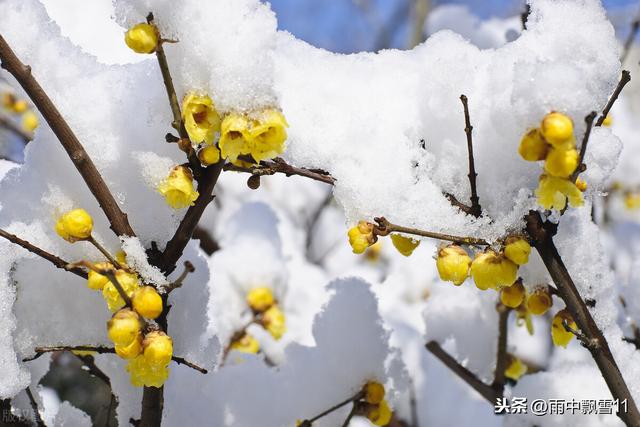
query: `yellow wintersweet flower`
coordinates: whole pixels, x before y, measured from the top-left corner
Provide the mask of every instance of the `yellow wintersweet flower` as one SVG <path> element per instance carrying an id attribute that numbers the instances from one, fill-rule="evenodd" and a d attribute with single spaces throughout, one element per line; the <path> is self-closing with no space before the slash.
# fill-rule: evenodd
<path id="1" fill-rule="evenodd" d="M 553 317 L 551 329 L 552 338 L 554 345 L 566 348 L 569 342 L 574 338 L 574 334 L 571 332 L 566 330 L 563 324 L 564 320 L 572 330 L 577 330 L 577 325 L 573 319 L 573 318 L 566 308 L 561 310 Z"/>
<path id="2" fill-rule="evenodd" d="M 639 209 L 640 207 L 640 193 L 626 193 L 624 199 L 625 206 L 628 210 L 632 210 Z"/>
<path id="3" fill-rule="evenodd" d="M 609 127 L 612 125 L 613 121 L 611 114 L 609 112 L 605 118 L 602 124 L 604 126 Z"/>
<path id="4" fill-rule="evenodd" d="M 28 111 L 23 114 L 22 120 L 22 126 L 25 131 L 30 132 L 34 132 L 39 125 L 39 120 L 37 115 L 32 111 Z"/>
<path id="5" fill-rule="evenodd" d="M 516 281 L 518 266 L 502 254 L 498 254 L 494 251 L 490 249 L 482 253 L 477 254 L 471 265 L 471 274 L 477 287 L 482 290 L 490 288 L 496 289 L 502 286 L 510 286 Z"/>
<path id="6" fill-rule="evenodd" d="M 237 161 L 239 155 L 249 153 L 248 145 L 251 138 L 251 134 L 249 130 L 250 124 L 249 119 L 243 114 L 233 112 L 224 117 L 221 126 L 221 134 L 219 144 L 220 150 L 223 158 L 228 158 L 233 164 Z"/>
<path id="7" fill-rule="evenodd" d="M 233 351 L 234 350 L 245 353 L 249 353 L 254 354 L 259 352 L 260 346 L 258 342 L 254 337 L 247 333 L 246 332 L 243 336 L 233 342 L 230 347 Z"/>
<path id="8" fill-rule="evenodd" d="M 92 270 L 89 270 L 87 284 L 88 288 L 95 290 L 102 290 L 109 281 L 108 277 L 100 274 Z M 101 270 L 108 269 L 113 269 L 113 267 L 109 262 L 105 262 L 94 263 L 94 267 Z"/>
<path id="9" fill-rule="evenodd" d="M 107 303 L 109 311 L 114 312 L 125 306 L 125 302 L 122 298 L 116 287 L 110 281 L 102 288 L 103 297 Z M 135 274 L 129 273 L 123 270 L 117 270 L 115 273 L 116 278 L 126 294 L 131 297 L 135 291 L 139 288 L 140 284 L 138 277 Z"/>
<path id="10" fill-rule="evenodd" d="M 521 305 L 525 298 L 526 292 L 523 284 L 521 280 L 517 280 L 513 285 L 507 287 L 503 287 L 500 293 L 500 297 L 502 304 L 508 307 L 512 308 L 516 308 Z"/>
<path id="11" fill-rule="evenodd" d="M 270 288 L 266 287 L 256 287 L 247 293 L 246 298 L 247 303 L 251 309 L 255 312 L 261 313 L 267 310 L 274 304 L 275 300 L 272 292 Z"/>
<path id="12" fill-rule="evenodd" d="M 349 242 L 353 249 L 353 253 L 362 254 L 366 249 L 377 241 L 377 236 L 373 234 L 374 224 L 364 221 L 360 221 L 357 225 L 351 228 L 348 232 Z"/>
<path id="13" fill-rule="evenodd" d="M 375 381 L 371 381 L 364 385 L 363 389 L 365 394 L 364 399 L 367 403 L 374 404 L 378 404 L 382 402 L 384 398 L 385 394 L 385 390 L 384 386 L 380 383 Z"/>
<path id="14" fill-rule="evenodd" d="M 0 102 L 3 108 L 8 111 L 11 111 L 16 100 L 15 96 L 11 93 L 7 92 L 3 92 L 1 97 Z"/>
<path id="15" fill-rule="evenodd" d="M 469 275 L 469 269 L 471 265 L 471 259 L 465 250 L 462 247 L 452 244 L 439 249 L 437 256 L 436 264 L 439 275 L 442 280 L 453 282 L 454 285 L 459 285 L 463 283 Z"/>
<path id="16" fill-rule="evenodd" d="M 182 109 L 182 117 L 191 142 L 199 144 L 201 143 L 212 144 L 216 133 L 220 131 L 220 117 L 215 107 L 211 98 L 207 95 L 201 95 L 191 91 L 183 100 Z"/>
<path id="17" fill-rule="evenodd" d="M 142 334 L 138 334 L 138 335 L 128 346 L 123 346 L 116 344 L 114 346 L 115 351 L 117 355 L 123 359 L 127 360 L 132 359 L 136 357 L 142 353 Z"/>
<path id="18" fill-rule="evenodd" d="M 560 112 L 551 112 L 543 118 L 540 129 L 543 136 L 548 143 L 554 146 L 558 146 L 567 143 L 573 139 L 573 123 L 570 117 Z"/>
<path id="19" fill-rule="evenodd" d="M 108 337 L 115 344 L 124 347 L 129 346 L 140 334 L 142 327 L 142 323 L 138 314 L 135 311 L 125 308 L 115 313 L 107 323 Z"/>
<path id="20" fill-rule="evenodd" d="M 366 416 L 374 425 L 379 426 L 386 426 L 391 420 L 392 416 L 392 412 L 386 400 L 382 400 L 379 404 L 375 405 L 371 405 L 368 410 Z"/>
<path id="21" fill-rule="evenodd" d="M 586 191 L 588 186 L 586 181 L 582 180 L 581 178 L 577 178 L 575 183 L 577 188 L 582 192 L 584 192 Z"/>
<path id="22" fill-rule="evenodd" d="M 198 153 L 198 157 L 202 165 L 207 166 L 218 163 L 220 160 L 220 151 L 216 146 L 212 145 L 208 145 L 201 149 Z"/>
<path id="23" fill-rule="evenodd" d="M 507 368 L 505 370 L 505 376 L 515 381 L 517 381 L 526 373 L 528 369 L 526 365 L 518 358 L 510 355 Z"/>
<path id="24" fill-rule="evenodd" d="M 284 152 L 284 144 L 287 138 L 286 128 L 289 126 L 284 116 L 281 112 L 275 109 L 266 109 L 257 115 L 250 130 L 249 153 L 257 162 L 275 157 Z"/>
<path id="25" fill-rule="evenodd" d="M 28 104 L 26 100 L 15 100 L 11 108 L 12 108 L 13 112 L 17 114 L 25 113 L 28 109 Z"/>
<path id="26" fill-rule="evenodd" d="M 167 366 L 171 361 L 173 353 L 173 347 L 172 338 L 162 331 L 154 331 L 149 333 L 145 336 L 142 344 L 144 357 L 149 364 L 153 366 Z"/>
<path id="27" fill-rule="evenodd" d="M 187 168 L 179 165 L 174 167 L 170 172 L 168 177 L 158 186 L 158 190 L 165 198 L 168 205 L 175 209 L 181 209 L 189 206 L 193 206 L 199 195 L 199 193 L 194 188 L 192 172 Z"/>
<path id="28" fill-rule="evenodd" d="M 545 140 L 543 139 L 539 129 L 533 129 L 528 131 L 522 139 L 518 150 L 520 155 L 526 160 L 532 162 L 546 159 L 549 146 Z"/>
<path id="29" fill-rule="evenodd" d="M 529 334 L 533 335 L 534 332 L 532 319 L 531 314 L 527 309 L 526 304 L 521 304 L 515 309 L 516 319 L 516 324 L 519 328 L 524 323 Z"/>
<path id="30" fill-rule="evenodd" d="M 412 254 L 415 249 L 419 246 L 420 242 L 419 240 L 415 240 L 411 238 L 398 234 L 391 234 L 390 236 L 393 244 L 396 249 L 403 255 L 408 257 Z"/>
<path id="31" fill-rule="evenodd" d="M 144 355 L 140 355 L 130 360 L 129 361 L 125 369 L 130 373 L 130 380 L 132 385 L 138 387 L 148 386 L 149 387 L 160 387 L 168 380 L 169 370 L 167 366 L 151 365 Z"/>
<path id="32" fill-rule="evenodd" d="M 265 311 L 262 317 L 262 323 L 266 330 L 271 334 L 274 339 L 279 340 L 286 332 L 286 317 L 282 310 L 276 305 L 272 305 L 269 309 Z"/>
<path id="33" fill-rule="evenodd" d="M 579 159 L 578 151 L 574 148 L 565 149 L 561 148 L 552 148 L 547 155 L 545 163 L 545 170 L 549 175 L 562 178 L 567 178 L 574 172 L 578 165 Z"/>
<path id="34" fill-rule="evenodd" d="M 154 288 L 150 286 L 144 286 L 134 291 L 131 297 L 133 308 L 142 316 L 148 319 L 155 319 L 163 312 L 163 303 L 162 298 Z"/>
<path id="35" fill-rule="evenodd" d="M 83 209 L 74 209 L 62 215 L 58 220 L 56 224 L 55 229 L 58 235 L 69 242 L 73 243 L 79 240 L 87 240 L 91 235 L 93 227 L 93 221 L 91 216 Z"/>
<path id="36" fill-rule="evenodd" d="M 537 189 L 535 193 L 538 199 L 539 204 L 546 209 L 550 209 L 561 210 L 565 208 L 568 200 L 570 207 L 577 207 L 582 206 L 583 202 L 582 192 L 577 188 L 575 184 L 568 180 L 546 175 L 542 175 Z"/>
<path id="37" fill-rule="evenodd" d="M 505 241 L 504 254 L 505 256 L 516 264 L 520 265 L 527 264 L 531 250 L 531 247 L 527 240 L 519 236 L 511 236 Z"/>
<path id="38" fill-rule="evenodd" d="M 125 42 L 128 47 L 137 53 L 148 54 L 155 52 L 158 42 L 158 34 L 156 28 L 152 25 L 145 23 L 140 23 L 130 28 L 125 34 Z"/>
<path id="39" fill-rule="evenodd" d="M 542 315 L 547 312 L 553 303 L 552 297 L 549 290 L 547 286 L 543 286 L 535 289 L 533 293 L 527 297 L 526 305 L 529 312 L 534 315 Z"/>

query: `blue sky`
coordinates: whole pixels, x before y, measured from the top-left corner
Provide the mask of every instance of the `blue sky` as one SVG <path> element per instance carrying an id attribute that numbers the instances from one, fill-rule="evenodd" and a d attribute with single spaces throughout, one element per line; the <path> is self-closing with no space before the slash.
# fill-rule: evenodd
<path id="1" fill-rule="evenodd" d="M 374 50 L 380 47 L 405 48 L 409 38 L 409 21 L 407 17 L 413 0 L 359 0 L 362 3 L 371 5 L 368 14 L 356 5 L 357 0 L 270 0 L 273 10 L 277 13 L 280 29 L 289 31 L 298 37 L 316 46 L 339 52 L 349 53 L 364 50 Z M 477 15 L 482 17 L 499 16 L 510 16 L 518 13 L 523 9 L 524 0 L 432 0 L 436 4 L 449 3 L 466 4 Z M 603 4 L 610 12 L 612 18 L 620 28 L 620 35 L 624 36 L 627 24 L 636 14 L 630 14 L 628 10 L 639 10 L 640 4 L 639 0 L 603 0 Z M 380 36 L 380 28 L 390 28 L 386 33 L 388 37 Z M 387 25 L 395 16 L 397 24 L 391 26 Z"/>

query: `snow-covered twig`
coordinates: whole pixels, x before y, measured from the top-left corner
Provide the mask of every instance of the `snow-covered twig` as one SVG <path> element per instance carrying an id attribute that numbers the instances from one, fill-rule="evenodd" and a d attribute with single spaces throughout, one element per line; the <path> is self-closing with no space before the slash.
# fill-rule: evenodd
<path id="1" fill-rule="evenodd" d="M 477 174 L 475 170 L 475 165 L 473 149 L 473 144 L 472 133 L 473 127 L 470 121 L 470 116 L 467 97 L 464 94 L 459 97 L 463 105 L 465 122 L 465 132 L 467 140 L 469 170 L 468 177 L 470 183 L 471 193 L 470 202 L 471 200 L 470 213 L 478 218 L 481 214 L 481 207 L 479 202 L 479 198 L 477 194 L 477 189 L 476 182 Z"/>
<path id="2" fill-rule="evenodd" d="M 458 236 L 440 233 L 422 230 L 393 224 L 383 217 L 377 217 L 373 219 L 377 224 L 374 229 L 375 235 L 384 236 L 394 232 L 410 234 L 425 237 L 448 241 L 460 244 L 488 246 L 490 243 L 483 239 L 472 237 L 462 236 Z"/>
<path id="3" fill-rule="evenodd" d="M 80 268 L 76 267 L 71 267 L 68 262 L 20 238 L 4 230 L 0 229 L 0 237 L 4 238 L 15 244 L 20 246 L 32 253 L 48 261 L 56 267 L 73 273 L 85 279 L 88 277 L 86 272 Z"/>
<path id="4" fill-rule="evenodd" d="M 553 241 L 557 226 L 549 222 L 544 222 L 538 212 L 532 210 L 526 217 L 526 227 L 534 247 L 536 248 L 556 286 L 559 294 L 562 298 L 581 332 L 591 345 L 585 346 L 590 352 L 609 388 L 614 399 L 627 400 L 628 404 L 628 412 L 618 412 L 618 416 L 628 425 L 633 426 L 640 425 L 640 413 L 612 354 L 607 341 L 602 332 L 598 327 L 576 287 Z"/>
<path id="5" fill-rule="evenodd" d="M 0 55 L 1 67 L 13 75 L 34 103 L 55 134 L 99 204 L 109 221 L 112 230 L 118 235 L 136 236 L 128 221 L 127 215 L 122 211 L 92 160 L 67 123 L 43 89 L 32 75 L 30 66 L 23 64 L 14 53 L 4 38 L 0 34 Z"/>
<path id="6" fill-rule="evenodd" d="M 328 184 L 333 185 L 336 180 L 331 175 L 324 171 L 296 167 L 289 164 L 281 158 L 276 158 L 272 161 L 263 161 L 258 165 L 250 167 L 243 167 L 234 165 L 229 163 L 224 165 L 224 170 L 227 171 L 244 172 L 259 176 L 268 175 L 273 175 L 277 173 L 281 173 L 287 176 L 295 175 L 305 177 Z"/>

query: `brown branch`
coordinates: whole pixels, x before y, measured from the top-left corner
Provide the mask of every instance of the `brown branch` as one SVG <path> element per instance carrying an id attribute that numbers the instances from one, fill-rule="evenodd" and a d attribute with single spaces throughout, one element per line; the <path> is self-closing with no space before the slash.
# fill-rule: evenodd
<path id="1" fill-rule="evenodd" d="M 211 255 L 220 249 L 220 247 L 218 243 L 212 235 L 205 229 L 197 225 L 191 238 L 201 241 L 200 242 L 200 247 L 207 255 Z"/>
<path id="2" fill-rule="evenodd" d="M 163 387 L 158 388 L 156 387 L 150 387 L 144 386 L 143 391 L 141 410 L 141 418 L 137 425 L 140 427 L 159 427 L 161 426 L 164 403 Z"/>
<path id="3" fill-rule="evenodd" d="M 34 351 L 37 353 L 33 356 L 22 360 L 24 362 L 32 361 L 39 358 L 44 354 L 52 352 L 69 351 L 81 351 L 94 352 L 100 354 L 115 354 L 115 349 L 111 347 L 80 345 L 78 346 L 50 346 L 36 347 Z M 206 369 L 186 360 L 186 359 L 182 357 L 172 356 L 172 361 L 189 367 L 204 374 L 209 373 Z"/>
<path id="4" fill-rule="evenodd" d="M 464 94 L 459 97 L 463 105 L 465 122 L 465 132 L 467 140 L 468 156 L 469 169 L 468 178 L 470 183 L 471 193 L 470 199 L 471 203 L 470 211 L 472 215 L 479 217 L 482 211 L 477 193 L 476 181 L 477 175 L 475 168 L 472 134 L 473 127 L 471 124 L 467 97 Z"/>
<path id="5" fill-rule="evenodd" d="M 623 70 L 620 80 L 617 86 L 608 101 L 600 116 L 596 122 L 595 126 L 601 126 L 609 113 L 614 104 L 624 87 L 631 79 L 630 72 L 626 70 Z"/>
<path id="6" fill-rule="evenodd" d="M 287 163 L 283 160 L 279 158 L 276 158 L 271 161 L 263 161 L 258 165 L 250 167 L 243 167 L 234 165 L 229 163 L 224 165 L 224 170 L 227 171 L 243 172 L 258 176 L 273 175 L 277 173 L 281 173 L 289 177 L 290 176 L 295 175 L 308 178 L 331 185 L 335 183 L 336 179 L 324 171 L 296 167 Z"/>
<path id="7" fill-rule="evenodd" d="M 569 179 L 570 181 L 575 183 L 579 175 L 585 170 L 586 170 L 586 166 L 584 162 L 584 158 L 586 154 L 586 150 L 595 117 L 597 116 L 597 113 L 594 111 L 585 117 L 586 129 L 582 141 L 580 149 L 579 156 L 578 166 Z"/>
<path id="8" fill-rule="evenodd" d="M 37 426 L 40 427 L 44 427 L 46 426 L 40 414 L 37 403 L 29 387 L 28 386 L 25 390 L 26 393 L 30 402 L 30 404 L 34 413 L 35 421 Z"/>
<path id="9" fill-rule="evenodd" d="M 482 382 L 476 375 L 460 364 L 451 356 L 435 341 L 431 341 L 426 344 L 426 348 L 436 357 L 459 377 L 469 385 L 491 404 L 495 404 L 496 400 L 502 397 L 502 393 L 501 393 L 493 387 Z"/>
<path id="10" fill-rule="evenodd" d="M 0 230 L 0 237 L 20 246 L 32 253 L 48 261 L 56 267 L 70 272 L 84 279 L 87 279 L 88 275 L 83 269 L 76 267 L 70 267 L 68 262 L 16 236 L 1 229 Z"/>
<path id="11" fill-rule="evenodd" d="M 190 261 L 184 261 L 184 270 L 176 280 L 164 287 L 167 294 L 176 289 L 182 286 L 183 282 L 186 278 L 189 273 L 193 273 L 195 271 L 195 267 L 193 265 Z"/>
<path id="12" fill-rule="evenodd" d="M 391 223 L 383 217 L 378 217 L 373 219 L 377 224 L 374 228 L 374 233 L 382 237 L 394 232 L 403 233 L 426 237 L 442 240 L 449 241 L 460 244 L 489 246 L 491 244 L 483 239 L 471 237 L 465 237 L 433 232 L 396 225 Z"/>
<path id="13" fill-rule="evenodd" d="M 623 46 L 623 52 L 621 56 L 620 63 L 624 63 L 630 51 L 631 46 L 637 34 L 638 30 L 640 26 L 640 19 L 636 19 L 632 22 L 630 32 Z"/>
<path id="14" fill-rule="evenodd" d="M 73 163 L 104 212 L 110 223 L 112 230 L 118 235 L 135 236 L 126 216 L 119 206 L 92 160 L 69 126 L 46 93 L 31 73 L 31 68 L 20 61 L 2 36 L 0 34 L 0 56 L 1 66 L 14 76 L 39 110 L 57 137 Z"/>
<path id="15" fill-rule="evenodd" d="M 605 337 L 598 327 L 576 287 L 557 250 L 553 241 L 557 226 L 548 222 L 544 223 L 538 212 L 532 211 L 526 217 L 527 230 L 534 247 L 536 248 L 556 286 L 558 293 L 565 303 L 579 329 L 591 345 L 587 347 L 598 367 L 614 399 L 627 400 L 628 404 L 628 411 L 616 414 L 629 426 L 640 426 L 640 416 L 634 400 L 616 363 Z"/>
<path id="16" fill-rule="evenodd" d="M 331 407 L 317 415 L 311 418 L 303 420 L 299 427 L 309 426 L 313 425 L 312 423 L 325 416 L 350 403 L 356 402 L 364 397 L 363 391 L 359 391 L 357 394 Z"/>
<path id="17" fill-rule="evenodd" d="M 459 201 L 453 194 L 444 192 L 444 195 L 450 202 L 453 206 L 458 208 L 465 213 L 469 215 L 473 214 L 471 213 L 472 208 L 471 207 Z"/>
<path id="18" fill-rule="evenodd" d="M 494 374 L 494 380 L 491 386 L 502 395 L 504 393 L 505 379 L 505 371 L 507 367 L 508 358 L 507 351 L 508 321 L 510 309 L 502 304 L 498 303 L 497 309 L 499 313 L 498 330 L 498 340 L 496 358 L 496 366 Z"/>
<path id="19" fill-rule="evenodd" d="M 22 139 L 25 144 L 29 143 L 33 138 L 33 134 L 25 131 L 12 120 L 8 116 L 7 118 L 4 114 L 0 114 L 0 127 L 3 127 Z"/>
<path id="20" fill-rule="evenodd" d="M 91 355 L 82 355 L 78 354 L 71 352 L 87 369 L 89 373 L 102 381 L 111 388 L 111 382 L 109 377 L 95 364 L 95 358 Z"/>

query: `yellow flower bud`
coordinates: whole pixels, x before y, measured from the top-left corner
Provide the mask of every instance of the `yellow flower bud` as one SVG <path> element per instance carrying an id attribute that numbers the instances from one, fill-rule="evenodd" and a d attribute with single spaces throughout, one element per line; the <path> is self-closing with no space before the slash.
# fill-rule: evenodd
<path id="1" fill-rule="evenodd" d="M 95 290 L 102 290 L 109 281 L 108 277 L 100 274 L 92 270 L 89 270 L 87 284 L 88 288 Z M 113 269 L 113 267 L 110 263 L 106 262 L 94 263 L 94 266 L 98 269 L 102 270 L 107 269 Z"/>
<path id="2" fill-rule="evenodd" d="M 505 376 L 515 381 L 517 381 L 526 373 L 528 369 L 526 365 L 518 358 L 510 355 L 507 367 L 505 370 Z"/>
<path id="3" fill-rule="evenodd" d="M 393 244 L 396 249 L 403 255 L 408 257 L 412 254 L 415 249 L 419 246 L 420 242 L 419 240 L 415 240 L 411 238 L 398 234 L 391 234 L 390 236 Z"/>
<path id="4" fill-rule="evenodd" d="M 123 346 L 116 344 L 114 346 L 115 351 L 118 356 L 124 359 L 132 359 L 136 357 L 141 354 L 142 350 L 142 334 L 138 334 L 138 335 L 128 346 Z"/>
<path id="5" fill-rule="evenodd" d="M 55 228 L 58 235 L 69 242 L 73 243 L 79 240 L 85 240 L 91 236 L 93 225 L 92 217 L 83 209 L 74 209 L 62 215 L 57 222 Z"/>
<path id="6" fill-rule="evenodd" d="M 212 144 L 216 133 L 220 131 L 220 117 L 211 98 L 207 95 L 198 94 L 194 92 L 190 92 L 183 100 L 182 109 L 182 116 L 191 142 L 198 143 Z"/>
<path id="7" fill-rule="evenodd" d="M 26 100 L 16 100 L 12 106 L 13 112 L 20 114 L 26 112 L 28 109 L 28 104 Z"/>
<path id="8" fill-rule="evenodd" d="M 252 336 L 246 333 L 243 336 L 233 342 L 230 347 L 233 351 L 234 350 L 245 353 L 250 353 L 254 354 L 259 352 L 260 346 L 257 340 Z"/>
<path id="9" fill-rule="evenodd" d="M 114 312 L 125 306 L 125 302 L 122 298 L 116 287 L 110 281 L 105 284 L 102 290 L 103 297 L 107 303 L 109 310 Z M 119 270 L 115 272 L 116 278 L 126 294 L 131 297 L 135 291 L 139 288 L 140 284 L 138 277 L 135 274 L 129 273 L 123 270 Z"/>
<path id="10" fill-rule="evenodd" d="M 286 128 L 289 126 L 284 116 L 281 112 L 275 109 L 266 109 L 258 114 L 255 118 L 253 125 L 250 130 L 250 136 L 249 153 L 257 162 L 275 157 L 284 152 L 284 144 L 287 138 Z"/>
<path id="11" fill-rule="evenodd" d="M 574 338 L 574 334 L 571 332 L 566 330 L 562 321 L 566 321 L 567 325 L 573 330 L 577 330 L 577 325 L 573 319 L 573 318 L 566 308 L 561 310 L 553 317 L 551 329 L 552 338 L 554 345 L 566 348 L 569 342 Z"/>
<path id="12" fill-rule="evenodd" d="M 543 136 L 548 143 L 554 146 L 562 145 L 573 139 L 573 121 L 566 115 L 559 112 L 552 112 L 547 114 L 542 121 L 540 130 Z"/>
<path id="13" fill-rule="evenodd" d="M 517 280 L 513 285 L 501 288 L 500 297 L 502 304 L 508 307 L 512 308 L 516 308 L 521 305 L 525 298 L 526 292 L 523 284 L 521 280 Z"/>
<path id="14" fill-rule="evenodd" d="M 11 93 L 7 92 L 3 92 L 2 94 L 1 101 L 2 106 L 5 110 L 12 111 L 13 111 L 13 107 L 16 101 L 16 100 L 15 96 Z"/>
<path id="15" fill-rule="evenodd" d="M 141 331 L 142 325 L 139 315 L 135 311 L 125 308 L 115 313 L 107 323 L 108 337 L 115 344 L 126 348 L 129 345 L 137 338 Z"/>
<path id="16" fill-rule="evenodd" d="M 516 281 L 518 266 L 502 254 L 498 254 L 494 251 L 489 249 L 483 253 L 477 254 L 471 265 L 471 274 L 477 287 L 482 290 L 490 288 L 496 289 L 502 286 L 510 286 Z"/>
<path id="17" fill-rule="evenodd" d="M 583 199 L 582 192 L 577 188 L 575 184 L 565 179 L 550 176 L 546 175 L 542 175 L 537 189 L 535 193 L 538 199 L 539 204 L 546 209 L 554 209 L 559 211 L 565 208 L 568 200 L 570 206 L 575 207 L 583 206 Z"/>
<path id="18" fill-rule="evenodd" d="M 154 288 L 150 286 L 144 286 L 134 291 L 131 297 L 133 307 L 142 317 L 149 319 L 155 319 L 163 312 L 163 303 L 162 298 Z"/>
<path id="19" fill-rule="evenodd" d="M 190 170 L 183 166 L 175 166 L 170 172 L 168 177 L 158 186 L 158 190 L 165 198 L 168 205 L 175 209 L 181 209 L 189 206 L 193 206 L 200 194 L 194 189 L 193 178 Z"/>
<path id="20" fill-rule="evenodd" d="M 373 233 L 374 225 L 365 221 L 360 221 L 357 225 L 351 228 L 348 232 L 349 242 L 352 247 L 354 253 L 359 254 L 363 253 L 366 249 L 377 241 L 377 237 Z"/>
<path id="21" fill-rule="evenodd" d="M 529 244 L 527 240 L 519 236 L 511 236 L 505 241 L 504 254 L 505 256 L 516 264 L 520 265 L 527 264 L 531 250 L 531 246 Z"/>
<path id="22" fill-rule="evenodd" d="M 522 139 L 518 150 L 521 157 L 528 161 L 536 161 L 543 160 L 546 158 L 549 146 L 543 138 L 539 130 L 537 129 L 529 130 Z"/>
<path id="23" fill-rule="evenodd" d="M 173 353 L 173 346 L 172 339 L 165 333 L 161 331 L 154 331 L 149 333 L 145 336 L 142 344 L 144 357 L 151 366 L 167 366 L 171 361 Z"/>
<path id="24" fill-rule="evenodd" d="M 146 23 L 139 23 L 128 30 L 125 34 L 125 42 L 128 47 L 137 53 L 148 54 L 155 52 L 158 44 L 158 32 L 154 26 Z"/>
<path id="25" fill-rule="evenodd" d="M 545 170 L 549 175 L 562 178 L 567 178 L 574 172 L 578 165 L 579 159 L 578 151 L 574 148 L 567 149 L 557 148 L 552 148 L 547 155 L 545 163 Z"/>
<path id="26" fill-rule="evenodd" d="M 270 288 L 266 287 L 257 287 L 248 292 L 246 298 L 247 303 L 251 309 L 255 312 L 261 313 L 265 311 L 273 305 L 275 301 L 273 294 Z"/>
<path id="27" fill-rule="evenodd" d="M 549 291 L 548 287 L 544 286 L 536 288 L 532 294 L 528 296 L 526 304 L 529 312 L 534 315 L 542 315 L 547 312 L 552 305 L 553 304 L 552 297 Z"/>
<path id="28" fill-rule="evenodd" d="M 375 405 L 371 405 L 366 415 L 369 420 L 376 426 L 384 426 L 388 425 L 391 420 L 392 416 L 392 412 L 386 400 L 382 400 L 379 404 Z"/>
<path id="29" fill-rule="evenodd" d="M 133 386 L 140 387 L 144 386 L 153 387 L 161 387 L 168 378 L 169 370 L 167 366 L 151 365 L 143 355 L 139 355 L 139 356 L 129 360 L 126 369 L 130 374 L 130 380 Z"/>
<path id="30" fill-rule="evenodd" d="M 469 274 L 469 269 L 471 265 L 471 259 L 465 250 L 461 247 L 454 244 L 450 245 L 439 249 L 436 262 L 437 269 L 440 277 L 443 281 L 448 281 L 453 282 L 454 285 L 460 285 L 465 281 Z"/>
<path id="31" fill-rule="evenodd" d="M 609 127 L 612 125 L 613 121 L 611 114 L 609 112 L 605 118 L 602 124 L 604 126 Z"/>
<path id="32" fill-rule="evenodd" d="M 249 142 L 251 139 L 251 134 L 249 130 L 250 123 L 248 118 L 245 115 L 237 113 L 229 113 L 223 120 L 221 126 L 221 134 L 219 144 L 220 150 L 223 158 L 227 158 L 233 163 L 237 162 L 239 154 L 249 154 Z"/>
<path id="33" fill-rule="evenodd" d="M 575 185 L 581 192 L 585 192 L 587 189 L 587 185 L 586 181 L 582 180 L 581 178 L 577 178 Z"/>
<path id="34" fill-rule="evenodd" d="M 628 210 L 632 210 L 639 209 L 640 207 L 640 193 L 626 193 L 624 199 L 625 206 Z"/>
<path id="35" fill-rule="evenodd" d="M 365 394 L 364 399 L 367 403 L 374 404 L 378 404 L 382 402 L 384 398 L 385 394 L 385 390 L 384 386 L 380 383 L 375 381 L 371 381 L 364 385 L 364 390 Z"/>
<path id="36" fill-rule="evenodd" d="M 220 160 L 220 151 L 216 146 L 212 145 L 208 145 L 201 149 L 198 153 L 198 157 L 202 165 L 207 166 L 218 163 Z"/>
<path id="37" fill-rule="evenodd" d="M 24 112 L 22 119 L 22 126 L 24 130 L 31 133 L 35 131 L 39 125 L 39 121 L 38 117 L 35 113 L 31 111 Z"/>
<path id="38" fill-rule="evenodd" d="M 286 319 L 285 315 L 282 311 L 277 305 L 272 305 L 269 309 L 265 311 L 262 317 L 262 323 L 266 330 L 271 334 L 274 339 L 279 340 L 286 332 Z"/>

